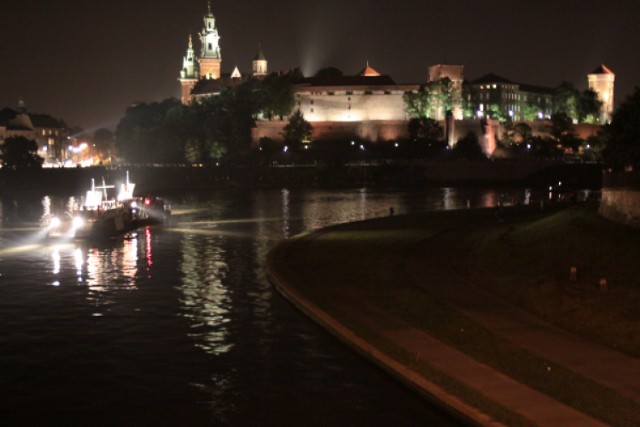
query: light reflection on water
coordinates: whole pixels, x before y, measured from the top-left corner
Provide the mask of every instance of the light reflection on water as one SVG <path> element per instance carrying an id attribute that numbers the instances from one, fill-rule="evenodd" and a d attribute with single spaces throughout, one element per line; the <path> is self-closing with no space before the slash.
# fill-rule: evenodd
<path id="1" fill-rule="evenodd" d="M 225 260 L 225 253 L 220 244 L 220 239 L 213 236 L 208 236 L 203 239 L 198 239 L 196 234 L 190 234 L 187 230 L 182 240 L 182 255 L 181 270 L 183 274 L 182 282 L 179 287 L 182 293 L 181 301 L 184 308 L 182 315 L 191 321 L 191 330 L 188 335 L 195 340 L 196 346 L 213 355 L 219 355 L 227 352 L 232 348 L 232 344 L 227 341 L 228 333 L 226 325 L 229 321 L 229 307 L 233 304 L 230 291 L 225 281 L 228 266 Z"/>
<path id="2" fill-rule="evenodd" d="M 113 410 L 115 398 L 135 402 L 141 394 L 153 396 L 137 406 L 119 401 L 127 410 L 129 424 L 139 423 L 202 424 L 214 421 L 224 424 L 305 424 L 312 412 L 317 419 L 311 424 L 421 424 L 437 415 L 422 402 L 342 348 L 279 297 L 267 280 L 263 262 L 270 248 L 283 238 L 332 224 L 390 215 L 434 210 L 497 205 L 534 197 L 531 193 L 447 188 L 407 192 L 361 190 L 349 191 L 294 190 L 214 193 L 204 196 L 194 195 L 171 201 L 175 215 L 165 227 L 147 227 L 122 238 L 103 242 L 68 242 L 61 244 L 43 242 L 36 231 L 21 231 L 55 209 L 67 206 L 73 200 L 48 198 L 16 204 L 0 201 L 0 315 L 10 320 L 0 325 L 0 336 L 8 351 L 0 353 L 0 366 L 8 371 L 8 392 L 30 396 L 29 406 L 48 401 L 47 384 L 58 384 L 62 380 L 51 372 L 63 371 L 64 384 L 54 390 L 61 399 L 55 420 L 64 422 L 66 413 L 83 414 L 85 400 L 94 395 L 98 402 L 86 414 L 88 420 L 103 416 L 106 424 L 117 424 Z M 65 354 L 64 366 L 47 362 L 47 353 Z M 37 366 L 41 376 L 36 378 L 24 367 Z"/>

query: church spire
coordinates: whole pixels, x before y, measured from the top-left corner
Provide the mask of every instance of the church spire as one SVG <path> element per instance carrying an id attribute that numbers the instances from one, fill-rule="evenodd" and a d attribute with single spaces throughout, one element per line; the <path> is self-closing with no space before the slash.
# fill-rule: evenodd
<path id="1" fill-rule="evenodd" d="M 193 88 L 199 77 L 199 68 L 193 47 L 192 35 L 189 34 L 188 46 L 184 57 L 183 58 L 183 63 L 179 78 L 181 85 L 181 99 L 184 104 L 188 104 L 192 88 Z"/>

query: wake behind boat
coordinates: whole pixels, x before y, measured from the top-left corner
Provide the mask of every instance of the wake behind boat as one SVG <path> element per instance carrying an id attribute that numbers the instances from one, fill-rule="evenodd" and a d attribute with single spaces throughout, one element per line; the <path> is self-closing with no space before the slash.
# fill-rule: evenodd
<path id="1" fill-rule="evenodd" d="M 116 198 L 108 198 L 108 190 L 113 190 L 116 186 L 104 184 L 96 187 L 92 178 L 91 190 L 87 191 L 80 207 L 72 206 L 70 210 L 59 216 L 51 216 L 46 220 L 44 225 L 47 230 L 47 237 L 52 238 L 74 239 L 87 238 L 107 238 L 122 234 L 142 226 L 164 222 L 170 215 L 171 211 L 169 206 L 159 197 L 133 197 L 135 185 L 129 181 L 129 177 L 127 172 L 127 180 L 121 186 Z"/>

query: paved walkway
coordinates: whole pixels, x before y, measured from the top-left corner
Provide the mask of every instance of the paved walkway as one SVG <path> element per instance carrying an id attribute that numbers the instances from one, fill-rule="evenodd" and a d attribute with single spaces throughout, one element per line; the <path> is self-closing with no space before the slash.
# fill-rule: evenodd
<path id="1" fill-rule="evenodd" d="M 576 337 L 549 325 L 479 288 L 457 272 L 446 251 L 455 249 L 446 243 L 449 236 L 445 233 L 434 237 L 416 248 L 405 267 L 416 283 L 460 309 L 473 320 L 530 352 L 564 366 L 583 376 L 608 387 L 640 403 L 640 361 Z M 419 359 L 427 362 L 442 372 L 536 424 L 542 426 L 604 426 L 605 424 L 513 379 L 445 344 L 426 333 L 407 324 L 383 311 L 345 293 L 336 299 L 335 303 L 349 308 L 371 328 Z M 271 253 L 268 265 L 269 277 L 279 290 L 296 305 L 335 335 L 391 372 L 406 383 L 443 403 L 463 417 L 482 425 L 500 424 L 441 389 L 419 373 L 389 357 L 364 340 L 354 331 L 341 324 L 309 300 L 297 293 L 295 283 L 287 283 L 280 271 L 274 267 Z M 308 242 L 326 232 L 320 231 L 295 241 L 287 250 L 299 253 L 305 250 Z M 294 269 L 299 279 L 315 282 L 315 277 L 305 276 L 305 266 L 297 265 Z"/>
<path id="2" fill-rule="evenodd" d="M 476 286 L 468 279 L 456 271 L 450 235 L 445 234 L 434 237 L 420 246 L 406 265 L 413 279 L 432 294 L 440 296 L 456 307 L 473 320 L 488 329 L 502 336 L 518 346 L 569 369 L 600 384 L 615 390 L 621 395 L 636 401 L 640 406 L 640 360 L 583 339 L 553 326 Z"/>

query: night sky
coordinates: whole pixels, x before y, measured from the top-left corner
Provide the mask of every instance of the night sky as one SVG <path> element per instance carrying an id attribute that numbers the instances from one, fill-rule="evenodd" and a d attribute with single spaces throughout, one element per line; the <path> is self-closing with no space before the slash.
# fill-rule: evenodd
<path id="1" fill-rule="evenodd" d="M 514 81 L 552 87 L 566 79 L 581 89 L 587 88 L 586 75 L 603 62 L 616 73 L 616 103 L 627 96 L 640 81 L 640 1 L 542 0 L 449 0 L 443 1 L 411 0 L 269 0 L 213 0 L 212 5 L 221 39 L 223 72 L 230 72 L 237 64 L 242 72 L 250 71 L 252 59 L 261 43 L 271 71 L 286 70 L 299 66 L 307 76 L 326 66 L 336 66 L 348 74 L 354 74 L 364 67 L 367 60 L 381 73 L 391 75 L 397 83 L 417 83 L 425 81 L 428 65 L 440 63 L 464 64 L 466 79 L 473 79 L 492 72 Z M 16 0 L 3 2 L 0 11 L 0 107 L 16 107 L 19 99 L 23 98 L 30 112 L 47 113 L 88 130 L 103 127 L 114 128 L 130 103 L 179 97 L 178 76 L 190 31 L 195 35 L 202 28 L 202 17 L 206 10 L 206 0 Z"/>

